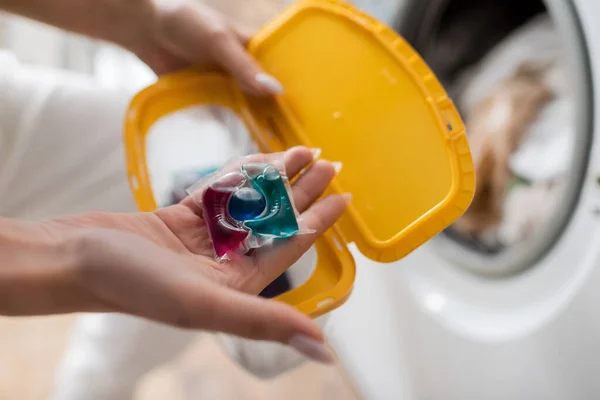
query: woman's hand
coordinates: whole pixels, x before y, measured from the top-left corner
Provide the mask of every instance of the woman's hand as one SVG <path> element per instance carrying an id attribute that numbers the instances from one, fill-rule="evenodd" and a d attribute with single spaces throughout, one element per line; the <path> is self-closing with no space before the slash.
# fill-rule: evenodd
<path id="1" fill-rule="evenodd" d="M 223 264 L 215 262 L 206 224 L 198 207 L 190 197 L 180 204 L 149 213 L 123 214 L 95 213 L 64 217 L 43 223 L 45 232 L 55 242 L 79 256 L 77 266 L 68 272 L 68 282 L 76 282 L 74 294 L 62 311 L 114 311 L 132 314 L 181 327 L 219 331 L 249 338 L 289 343 L 310 357 L 323 361 L 331 361 L 331 355 L 323 344 L 323 337 L 318 327 L 307 317 L 293 308 L 278 302 L 260 299 L 256 295 L 294 263 L 314 244 L 315 240 L 335 223 L 345 210 L 350 197 L 334 195 L 319 199 L 336 173 L 334 164 L 320 160 L 313 163 L 313 152 L 303 146 L 278 154 L 249 156 L 251 162 L 283 162 L 289 178 L 297 177 L 292 186 L 293 197 L 304 227 L 316 230 L 316 234 L 300 235 L 277 243 L 272 247 L 256 250 L 252 254 Z M 31 293 L 30 301 L 35 301 L 35 293 Z"/>
<path id="2" fill-rule="evenodd" d="M 264 72 L 247 52 L 245 46 L 250 38 L 240 31 L 220 13 L 196 0 L 146 0 L 152 7 L 153 18 L 144 17 L 143 25 L 131 25 L 122 34 L 121 44 L 133 52 L 158 74 L 169 72 L 191 65 L 215 65 L 223 67 L 235 77 L 243 91 L 256 95 L 282 94 L 283 88 L 277 80 Z"/>

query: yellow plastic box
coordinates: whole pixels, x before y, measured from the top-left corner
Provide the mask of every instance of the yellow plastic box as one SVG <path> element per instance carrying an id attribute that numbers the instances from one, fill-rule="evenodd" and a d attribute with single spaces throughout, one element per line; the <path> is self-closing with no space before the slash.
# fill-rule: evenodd
<path id="1" fill-rule="evenodd" d="M 217 69 L 193 69 L 162 77 L 158 82 L 140 92 L 132 101 L 125 125 L 125 142 L 130 184 L 140 211 L 153 211 L 156 207 L 145 159 L 145 137 L 152 124 L 169 113 L 195 105 L 210 104 L 224 106 L 238 113 L 262 152 L 280 151 L 296 145 L 304 145 L 322 149 L 324 158 L 341 161 L 345 167 L 330 186 L 330 192 L 353 194 L 353 201 L 344 217 L 316 243 L 318 260 L 315 271 L 305 284 L 277 297 L 314 317 L 340 306 L 350 294 L 355 277 L 355 262 L 346 244 L 353 242 L 366 257 L 382 262 L 391 262 L 399 260 L 440 232 L 462 215 L 472 200 L 475 187 L 474 170 L 463 123 L 451 101 L 433 73 L 415 51 L 391 29 L 348 4 L 334 0 L 305 0 L 294 4 L 268 24 L 252 39 L 248 50 L 266 71 L 276 77 L 285 86 L 285 94 L 275 99 L 259 99 L 244 95 L 230 76 Z"/>

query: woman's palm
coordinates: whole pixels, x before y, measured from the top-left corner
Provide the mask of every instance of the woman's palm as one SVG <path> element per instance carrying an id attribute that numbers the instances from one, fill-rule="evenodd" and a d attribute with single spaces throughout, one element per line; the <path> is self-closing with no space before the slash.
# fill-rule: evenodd
<path id="1" fill-rule="evenodd" d="M 311 207 L 323 193 L 336 173 L 332 163 L 325 161 L 318 161 L 311 165 L 314 155 L 309 149 L 301 147 L 293 149 L 285 153 L 270 155 L 256 155 L 248 161 L 257 162 L 281 162 L 290 177 L 297 177 L 292 187 L 292 194 L 303 223 L 317 231 L 314 235 L 300 235 L 264 250 L 259 249 L 250 256 L 238 257 L 228 263 L 217 263 L 214 259 L 214 253 L 208 232 L 208 228 L 198 205 L 189 197 L 180 204 L 158 210 L 154 213 L 162 222 L 166 230 L 164 234 L 165 238 L 170 234 L 174 235 L 180 243 L 178 251 L 187 253 L 193 257 L 201 259 L 201 264 L 210 266 L 211 270 L 206 272 L 214 279 L 224 279 L 223 283 L 230 287 L 247 292 L 258 293 L 275 278 L 281 274 L 309 249 L 319 235 L 339 218 L 345 207 L 344 201 L 337 196 L 325 199 Z"/>

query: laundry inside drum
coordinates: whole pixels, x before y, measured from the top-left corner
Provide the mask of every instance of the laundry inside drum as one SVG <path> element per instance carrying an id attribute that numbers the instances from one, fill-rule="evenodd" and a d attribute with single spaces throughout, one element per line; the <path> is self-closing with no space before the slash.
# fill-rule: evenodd
<path id="1" fill-rule="evenodd" d="M 577 85 L 572 80 L 574 72 L 568 62 L 574 49 L 569 48 L 561 24 L 571 23 L 554 10 L 551 3 L 538 0 L 471 0 L 441 1 L 416 1 L 397 21 L 397 28 L 425 59 L 445 87 L 460 111 L 466 126 L 474 162 L 477 186 L 474 200 L 465 214 L 442 234 L 442 239 L 452 241 L 465 260 L 467 252 L 477 254 L 475 263 L 483 264 L 481 255 L 499 257 L 516 249 L 537 248 L 540 256 L 560 234 L 573 207 L 580 178 L 583 160 L 576 159 L 583 135 L 577 115 L 577 107 L 582 107 Z M 534 241 L 541 242 L 540 236 L 549 243 L 530 246 Z M 513 269 L 517 256 L 511 254 Z M 527 254 L 529 265 L 535 257 Z M 486 269 L 477 265 L 474 269 Z"/>

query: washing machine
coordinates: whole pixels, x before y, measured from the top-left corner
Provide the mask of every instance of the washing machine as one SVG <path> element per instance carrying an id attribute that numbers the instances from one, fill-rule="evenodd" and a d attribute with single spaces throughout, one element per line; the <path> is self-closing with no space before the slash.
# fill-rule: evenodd
<path id="1" fill-rule="evenodd" d="M 357 277 L 352 295 L 345 305 L 332 313 L 328 335 L 341 360 L 365 398 L 380 400 L 442 399 L 446 400 L 517 399 L 600 399 L 600 312 L 600 149 L 597 138 L 600 132 L 594 116 L 600 115 L 599 93 L 600 61 L 600 2 L 593 0 L 416 0 L 395 4 L 360 0 L 355 3 L 393 26 L 418 50 L 443 82 L 460 69 L 477 62 L 501 39 L 538 14 L 547 13 L 560 39 L 574 106 L 572 125 L 575 141 L 563 151 L 570 151 L 570 165 L 559 203 L 535 235 L 516 245 L 490 251 L 457 239 L 450 231 L 442 233 L 402 260 L 392 264 L 376 264 L 354 251 L 357 262 Z M 473 29 L 476 33 L 463 47 L 462 63 L 440 70 L 441 59 L 459 55 L 443 51 L 444 41 L 461 29 Z M 490 6 L 488 12 L 476 17 L 470 14 L 484 3 Z M 471 21 L 458 29 L 452 27 L 466 19 Z"/>
<path id="2" fill-rule="evenodd" d="M 600 303 L 600 214 L 600 148 L 595 137 L 600 134 L 594 116 L 600 114 L 599 92 L 600 58 L 600 1 L 590 0 L 353 0 L 356 5 L 397 30 L 416 48 L 444 83 L 462 70 L 474 65 L 507 36 L 538 15 L 549 15 L 561 43 L 562 55 L 574 104 L 572 124 L 575 139 L 565 150 L 569 155 L 568 175 L 557 206 L 533 236 L 518 244 L 500 248 L 489 248 L 458 237 L 449 230 L 439 235 L 400 261 L 392 264 L 377 264 L 353 249 L 357 267 L 355 286 L 348 302 L 331 314 L 326 333 L 342 364 L 365 399 L 380 400 L 442 399 L 447 400 L 563 400 L 600 398 L 600 313 L 595 310 Z M 462 48 L 461 62 L 444 64 L 444 59 L 460 57 L 444 48 L 444 41 L 466 29 L 474 33 Z M 153 80 L 150 73 L 132 69 L 132 76 L 121 80 L 141 87 Z M 104 65 L 102 78 L 113 85 L 117 71 L 128 70 L 112 62 Z M 477 7 L 486 8 L 484 13 L 476 14 Z"/>

